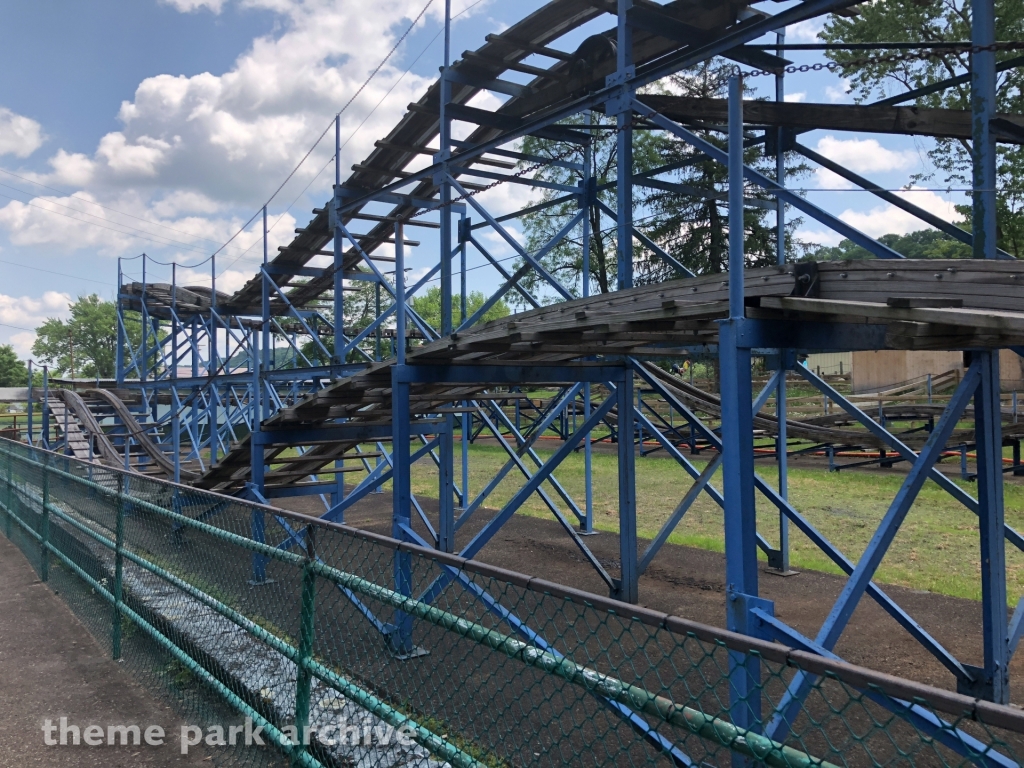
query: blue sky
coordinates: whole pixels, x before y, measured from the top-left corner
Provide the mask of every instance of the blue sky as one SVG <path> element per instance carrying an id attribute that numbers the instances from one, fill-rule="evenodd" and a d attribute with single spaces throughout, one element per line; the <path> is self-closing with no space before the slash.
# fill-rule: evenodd
<path id="1" fill-rule="evenodd" d="M 0 343 L 11 343 L 26 357 L 35 334 L 30 331 L 47 316 L 64 316 L 69 298 L 92 292 L 113 299 L 118 257 L 131 258 L 144 251 L 160 261 L 200 262 L 236 232 L 277 187 L 423 7 L 424 0 L 96 0 L 6 1 L 0 36 L 0 192 Z M 442 0 L 434 0 L 416 29 L 343 116 L 343 169 L 364 158 L 436 75 L 442 60 Z M 819 131 L 804 136 L 808 145 L 891 188 L 903 186 L 911 174 L 926 169 L 928 141 Z M 329 197 L 331 141 L 329 135 L 269 206 L 272 253 Z M 812 200 L 872 235 L 920 229 L 909 217 L 861 192 L 813 191 Z M 456 19 L 452 49 L 455 57 L 544 4 L 538 0 L 513 3 L 483 0 Z M 234 290 L 252 274 L 261 252 L 258 221 L 241 234 L 218 257 L 218 289 Z M 789 76 L 786 89 L 793 100 L 830 102 L 850 101 L 839 78 L 825 72 Z M 525 205 L 530 196 L 524 188 L 506 185 L 480 198 L 499 213 Z M 951 210 L 944 195 L 919 191 L 912 201 L 944 216 Z M 818 173 L 800 183 L 815 191 L 843 187 L 834 176 Z M 839 238 L 813 222 L 804 227 L 804 238 L 829 245 Z M 182 282 L 209 282 L 208 267 L 181 270 Z M 789 29 L 789 41 L 814 41 L 814 24 Z M 485 289 L 498 283 L 487 270 L 474 271 L 474 287 Z M 607 20 L 558 44 L 568 51 L 586 34 L 608 26 Z M 409 262 L 418 273 L 433 257 L 426 247 Z M 495 237 L 489 240 L 497 257 L 512 252 Z M 799 63 L 816 61 L 817 53 L 791 57 Z M 152 276 L 168 279 L 167 268 L 155 267 Z M 465 9 L 473 0 L 454 0 L 455 11 Z M 770 78 L 757 78 L 758 87 L 773 88 Z M 127 271 L 137 270 L 138 260 L 126 262 Z"/>

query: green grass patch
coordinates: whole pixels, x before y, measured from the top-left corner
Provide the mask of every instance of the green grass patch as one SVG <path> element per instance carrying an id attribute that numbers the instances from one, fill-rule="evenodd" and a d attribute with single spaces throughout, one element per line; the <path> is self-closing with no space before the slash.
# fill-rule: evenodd
<path id="1" fill-rule="evenodd" d="M 980 599 L 980 560 L 977 517 L 929 480 L 921 491 L 875 576 L 881 582 L 971 599 Z M 789 500 L 817 530 L 854 562 L 859 558 L 906 476 L 899 473 L 829 473 L 823 469 L 792 468 L 789 474 Z M 693 482 L 674 460 L 663 456 L 647 456 L 635 461 L 639 536 L 652 539 Z M 670 537 L 669 542 L 723 552 L 722 509 L 702 493 Z M 618 531 L 617 457 L 594 453 L 593 500 L 595 526 L 602 531 Z M 470 448 L 470 494 L 473 499 L 505 463 L 507 456 L 499 446 L 475 445 Z M 791 561 L 793 567 L 840 574 L 841 570 L 805 536 L 790 523 Z M 555 473 L 564 490 L 582 507 L 584 503 L 584 459 L 582 452 L 571 455 Z M 1006 522 L 1019 530 L 1024 526 L 1024 486 L 1008 483 L 1004 488 Z M 413 491 L 420 496 L 437 498 L 437 470 L 427 458 L 414 465 Z M 1007 546 L 1007 585 L 1011 601 L 1024 592 L 1024 554 Z M 778 541 L 779 512 L 758 494 L 757 509 L 759 531 L 771 542 Z M 523 484 L 523 476 L 514 468 L 485 501 L 486 507 L 501 508 Z M 551 518 L 551 514 L 537 494 L 532 495 L 517 514 Z M 760 475 L 775 487 L 776 465 L 767 463 L 758 465 Z M 565 514 L 568 508 L 548 482 L 544 488 Z M 456 482 L 461 483 L 461 461 L 456 447 Z M 975 484 L 954 480 L 974 496 Z M 705 455 L 693 458 L 698 470 L 705 465 Z M 544 445 L 537 452 L 544 459 L 552 453 Z M 711 481 L 721 491 L 721 470 Z M 350 483 L 360 475 L 348 475 Z"/>

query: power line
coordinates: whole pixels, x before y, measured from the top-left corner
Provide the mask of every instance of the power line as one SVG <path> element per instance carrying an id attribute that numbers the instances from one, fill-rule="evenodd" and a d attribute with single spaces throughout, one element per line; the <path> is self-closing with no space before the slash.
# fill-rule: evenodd
<path id="1" fill-rule="evenodd" d="M 132 232 L 148 235 L 152 242 L 160 242 L 151 238 L 161 238 L 166 241 L 163 245 L 178 245 L 188 249 L 205 253 L 205 249 L 198 246 L 144 230 L 119 222 L 112 221 L 91 213 L 51 200 L 46 200 L 47 203 L 61 207 L 82 215 L 91 217 L 131 231 L 127 232 L 119 230 L 122 234 L 133 236 Z M 31 193 L 25 191 L 7 184 L 0 183 L 0 186 L 31 196 Z M 33 201 L 18 201 L 28 205 L 44 210 L 51 210 Z M 96 224 L 96 222 L 89 221 L 68 216 L 84 223 Z M 18 200 L 5 194 L 3 196 L 13 200 Z M 57 211 L 50 211 L 65 216 Z"/>
<path id="2" fill-rule="evenodd" d="M 262 209 L 268 206 L 309 157 L 329 131 L 334 122 L 332 120 L 290 173 L 268 199 L 239 230 L 212 254 L 214 256 L 221 251 L 243 232 L 261 213 Z M 405 40 L 433 2 L 433 0 L 429 0 L 381 62 L 374 69 L 349 100 L 334 117 L 339 118 L 362 92 L 369 83 L 390 59 L 401 44 Z"/>
<path id="3" fill-rule="evenodd" d="M 36 329 L 32 329 L 5 323 L 0 322 L 0 326 L 24 331 L 35 332 Z"/>
<path id="4" fill-rule="evenodd" d="M 106 281 L 101 281 L 74 275 L 68 275 L 64 273 L 9 261 L 0 259 L 0 263 L 22 268 L 70 278 L 78 280 L 91 282 L 109 287 L 110 283 Z"/>
<path id="5" fill-rule="evenodd" d="M 1 173 L 23 180 L 45 189 L 50 190 L 90 205 L 94 205 L 117 214 L 141 221 L 145 223 L 185 235 L 191 235 L 191 233 L 139 216 L 122 211 L 78 196 L 78 193 L 72 193 L 34 180 L 2 168 L 0 168 Z M 216 244 L 220 241 L 196 236 L 198 240 L 203 240 L 212 244 Z"/>
<path id="6" fill-rule="evenodd" d="M 441 28 L 413 60 L 401 75 L 344 141 L 339 148 L 343 149 L 351 141 L 368 120 L 377 110 L 442 34 L 444 30 L 443 25 Z M 336 154 L 326 163 L 293 200 L 268 229 L 268 234 L 274 230 L 284 217 L 304 195 L 335 159 Z M 221 275 L 238 261 L 245 257 L 256 244 L 255 242 L 221 270 Z M 453 20 L 467 13 L 486 0 L 477 0 L 452 17 Z"/>
<path id="7" fill-rule="evenodd" d="M 1 197 L 21 203 L 55 215 L 63 216 L 79 222 L 89 224 L 95 226 L 120 234 L 152 242 L 158 245 L 166 246 L 176 244 L 176 241 L 172 241 L 168 239 L 162 240 L 154 239 L 159 236 L 151 234 L 148 236 L 137 234 L 101 224 L 101 223 L 78 218 L 65 213 L 44 207 L 31 201 L 23 201 L 10 195 L 0 193 Z M 92 216 L 92 215 L 76 209 L 70 209 L 87 216 Z M 195 249 L 193 246 L 185 246 L 188 247 Z"/>

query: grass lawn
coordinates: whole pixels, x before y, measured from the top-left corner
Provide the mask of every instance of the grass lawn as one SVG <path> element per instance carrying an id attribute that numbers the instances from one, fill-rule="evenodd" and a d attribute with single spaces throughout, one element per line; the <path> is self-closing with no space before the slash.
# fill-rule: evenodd
<path id="1" fill-rule="evenodd" d="M 979 551 L 977 518 L 931 481 L 927 481 L 875 576 L 879 581 L 966 598 L 980 599 Z M 829 473 L 822 469 L 794 469 L 789 472 L 789 499 L 822 534 L 852 560 L 858 559 L 905 477 L 901 473 Z M 671 458 L 651 456 L 636 459 L 638 526 L 641 537 L 652 538 L 693 482 Z M 670 542 L 723 551 L 722 510 L 703 493 L 670 537 Z M 597 529 L 617 531 L 617 464 L 615 456 L 594 453 L 594 516 Z M 505 462 L 506 453 L 498 446 L 474 445 L 470 451 L 470 492 L 474 498 Z M 791 523 L 790 527 L 791 561 L 794 568 L 842 572 Z M 582 452 L 569 457 L 554 474 L 581 507 L 584 502 L 584 461 Z M 1024 592 L 1024 554 L 1007 545 L 1007 586 L 1011 604 Z M 1006 523 L 1019 530 L 1024 529 L 1024 485 L 1005 484 Z M 437 469 L 428 458 L 414 466 L 413 489 L 417 495 L 437 498 Z M 778 515 L 774 507 L 758 494 L 759 531 L 772 543 L 778 540 Z M 514 469 L 484 503 L 491 508 L 501 507 L 522 484 L 522 475 Z M 534 493 L 518 514 L 552 517 L 541 499 Z M 774 485 L 775 465 L 766 463 L 758 466 L 761 476 Z M 461 482 L 461 463 L 456 445 L 456 483 Z M 977 492 L 973 483 L 961 483 L 973 495 Z M 694 460 L 699 469 L 705 465 L 704 455 Z M 721 490 L 721 471 L 712 481 Z M 544 459 L 551 452 L 542 448 L 538 452 Z M 360 477 L 354 473 L 348 476 L 351 482 Z"/>

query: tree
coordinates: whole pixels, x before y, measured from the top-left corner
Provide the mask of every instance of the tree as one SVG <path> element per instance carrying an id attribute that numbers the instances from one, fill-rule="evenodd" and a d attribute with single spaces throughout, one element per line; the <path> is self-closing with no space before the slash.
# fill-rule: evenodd
<path id="1" fill-rule="evenodd" d="M 344 299 L 344 313 L 346 337 L 356 335 L 351 331 L 362 331 L 376 316 L 376 283 L 365 281 L 352 281 L 353 284 L 346 288 Z M 313 365 L 327 365 L 330 361 L 321 348 L 307 337 L 307 341 L 299 346 L 302 353 Z M 334 300 L 332 291 L 322 295 L 316 308 L 319 313 L 330 322 L 334 322 Z M 334 351 L 334 336 L 327 337 L 321 336 L 320 341 L 331 356 Z M 372 356 L 372 347 L 376 337 L 372 337 L 361 345 Z M 356 362 L 363 359 L 357 352 L 353 351 L 349 353 L 347 362 Z M 295 283 L 301 284 L 307 281 L 303 280 Z"/>
<path id="2" fill-rule="evenodd" d="M 661 154 L 661 164 L 674 166 L 673 181 L 693 192 L 659 191 L 650 196 L 648 203 L 654 214 L 645 227 L 647 234 L 683 265 L 696 274 L 722 273 L 728 265 L 728 167 L 713 160 L 681 140 L 672 139 L 664 145 Z M 748 203 L 744 208 L 745 262 L 747 267 L 767 266 L 777 262 L 777 230 L 774 213 L 775 197 L 758 187 L 749 184 L 743 193 Z M 669 88 L 674 94 L 696 98 L 726 98 L 733 65 L 714 59 L 672 76 Z M 744 150 L 744 163 L 773 179 L 776 173 L 774 154 L 767 156 L 762 145 L 754 145 Z M 805 247 L 791 236 L 801 221 L 798 217 L 787 221 L 785 246 L 790 259 L 801 256 Z M 706 141 L 727 151 L 727 138 L 720 132 L 694 127 L 693 131 Z M 788 155 L 786 159 L 786 177 L 798 176 L 807 172 L 807 166 Z M 666 280 L 673 275 L 670 268 L 662 263 L 658 277 Z M 764 201 L 751 206 L 751 200 Z"/>
<path id="3" fill-rule="evenodd" d="M 522 152 L 534 156 L 562 160 L 562 165 L 546 164 L 531 174 L 532 179 L 576 188 L 583 180 L 584 147 L 532 136 L 523 140 Z M 590 284 L 601 294 L 615 287 L 617 241 L 614 222 L 595 205 L 588 210 L 591 234 L 590 245 Z M 617 207 L 614 183 L 616 171 L 616 133 L 608 128 L 615 122 L 595 113 L 592 117 L 590 133 L 595 137 L 592 145 L 590 174 L 598 188 L 598 199 L 613 209 Z M 522 216 L 528 252 L 535 253 L 550 241 L 580 211 L 574 198 Z M 544 267 L 574 295 L 582 294 L 582 234 L 578 232 L 557 244 L 540 260 Z M 634 173 L 650 170 L 660 164 L 661 150 L 666 140 L 658 131 L 635 131 L 633 137 Z M 532 269 L 520 280 L 520 284 L 535 293 L 547 283 Z M 566 195 L 562 190 L 545 189 L 539 199 L 531 202 L 530 206 L 551 202 Z M 645 188 L 634 187 L 634 204 L 641 207 L 646 197 Z M 583 116 L 576 116 L 565 123 L 575 125 L 577 131 L 586 131 Z M 639 253 L 637 273 L 643 274 L 645 264 L 644 253 Z M 512 301 L 521 303 L 521 298 L 513 292 Z M 520 165 L 529 166 L 534 161 L 523 161 Z"/>
<path id="4" fill-rule="evenodd" d="M 18 358 L 12 345 L 0 345 L 0 387 L 20 387 L 27 386 L 28 374 L 26 363 Z"/>
<path id="5" fill-rule="evenodd" d="M 114 303 L 101 300 L 96 294 L 81 297 L 69 306 L 71 317 L 66 321 L 51 317 L 36 329 L 37 338 L 32 348 L 33 354 L 51 367 L 53 374 L 88 378 L 95 377 L 109 378 L 115 375 L 117 336 L 117 323 L 116 308 Z M 138 344 L 139 321 L 129 322 L 129 336 Z"/>
<path id="6" fill-rule="evenodd" d="M 884 235 L 879 238 L 880 242 L 908 258 L 917 259 L 929 258 L 950 259 L 971 257 L 972 249 L 967 245 L 933 229 L 924 229 L 903 235 L 891 234 Z M 846 238 L 835 247 L 820 247 L 808 253 L 807 258 L 819 261 L 828 261 L 875 258 L 873 254 Z"/>
<path id="7" fill-rule="evenodd" d="M 411 308 L 434 328 L 439 331 L 441 327 L 441 291 L 439 286 L 432 286 L 422 295 L 413 297 L 410 301 Z M 481 323 L 507 316 L 511 313 L 506 301 L 500 299 L 481 317 Z M 466 298 L 467 318 L 473 316 L 485 303 L 487 298 L 481 291 L 471 291 Z M 461 313 L 461 298 L 453 293 L 451 314 L 453 327 L 457 327 L 463 320 Z"/>
<path id="8" fill-rule="evenodd" d="M 728 258 L 727 168 L 676 137 L 657 131 L 636 130 L 633 135 L 634 176 L 668 166 L 671 170 L 651 176 L 675 185 L 674 189 L 634 186 L 634 218 L 637 228 L 695 274 L 717 273 L 726 270 Z M 759 207 L 745 207 L 746 254 L 748 267 L 776 263 L 776 234 L 773 197 L 762 190 L 750 186 L 744 196 L 767 201 Z M 617 244 L 615 223 L 607 216 L 600 216 L 597 207 L 591 207 L 591 283 L 601 293 L 614 288 Z M 732 66 L 717 59 L 677 74 L 665 82 L 663 90 L 684 97 L 724 98 Z M 614 180 L 618 171 L 614 133 L 608 120 L 595 115 L 594 144 L 591 173 L 599 188 L 598 198 L 613 210 L 617 207 Z M 576 199 L 524 215 L 523 219 L 528 249 L 538 250 L 578 212 Z M 577 295 L 582 271 L 582 243 L 578 235 L 559 244 L 541 262 Z M 637 241 L 634 245 L 634 284 L 658 283 L 676 276 L 676 270 Z M 523 142 L 524 153 L 582 163 L 583 151 L 566 144 L 529 136 Z M 545 165 L 531 177 L 565 186 L 577 186 L 583 178 L 580 170 Z M 763 147 L 755 146 L 745 150 L 745 162 L 771 177 L 775 176 L 775 159 L 764 155 Z M 723 134 L 697 126 L 692 129 L 704 139 L 723 149 L 728 145 Z M 795 218 L 787 224 L 787 251 L 802 253 L 802 245 L 790 237 L 801 221 Z M 806 166 L 787 158 L 787 175 L 806 173 Z M 563 191 L 545 191 L 539 202 L 549 202 L 565 195 Z M 540 278 L 532 271 L 522 283 L 532 288 Z"/>
<path id="9" fill-rule="evenodd" d="M 918 42 L 954 42 L 970 40 L 970 4 L 968 0 L 943 0 L 939 2 L 922 2 L 918 0 L 887 0 L 857 5 L 857 15 L 849 18 L 832 16 L 820 34 L 822 39 L 830 43 Z M 861 51 L 831 50 L 826 55 L 844 66 L 857 102 L 890 95 L 891 85 L 898 85 L 896 92 L 923 87 L 969 71 L 970 53 L 960 50 L 934 50 L 927 58 L 873 62 Z M 997 187 L 1001 190 L 997 202 L 997 245 L 1015 256 L 1024 256 L 1024 146 L 999 144 L 997 159 Z M 944 184 L 971 187 L 971 142 L 963 139 L 937 139 L 928 154 Z M 1000 113 L 1021 114 L 1024 110 L 1024 69 L 1012 68 L 997 75 L 997 108 Z M 1024 4 L 1016 0 L 995 0 L 996 40 L 1020 40 L 1024 34 Z M 970 85 L 964 83 L 917 99 L 917 106 L 963 110 L 970 110 Z M 1020 55 L 1016 51 L 996 52 L 997 61 Z M 965 204 L 956 208 L 970 222 L 971 205 Z M 915 182 L 932 178 L 936 173 L 917 175 Z"/>

